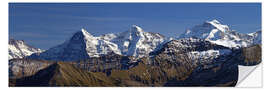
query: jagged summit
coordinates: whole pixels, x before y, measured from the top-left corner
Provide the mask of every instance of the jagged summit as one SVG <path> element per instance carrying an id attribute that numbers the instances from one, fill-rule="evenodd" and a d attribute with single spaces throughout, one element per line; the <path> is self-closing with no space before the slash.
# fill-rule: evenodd
<path id="1" fill-rule="evenodd" d="M 82 27 L 81 32 L 84 34 L 90 34 L 83 28 Z"/>
<path id="2" fill-rule="evenodd" d="M 216 19 L 214 19 L 210 21 L 205 21 L 208 23 L 209 23 L 222 24 Z"/>
<path id="3" fill-rule="evenodd" d="M 213 26 L 217 29 L 223 32 L 225 32 L 229 30 L 229 27 L 226 25 L 221 24 L 218 20 L 215 19 L 211 21 L 207 21 L 207 23 L 211 24 Z"/>
<path id="4" fill-rule="evenodd" d="M 78 44 L 80 43 L 83 44 L 91 42 L 91 44 L 98 44 L 98 40 L 97 37 L 95 37 L 89 33 L 84 29 L 82 27 L 82 29 L 76 32 L 70 39 L 66 41 L 66 43 L 70 43 L 75 42 Z"/>
<path id="5" fill-rule="evenodd" d="M 9 39 L 9 44 L 24 44 L 24 40 L 16 40 L 12 38 Z"/>
<path id="6" fill-rule="evenodd" d="M 136 25 L 132 25 L 131 30 L 133 32 L 143 32 L 143 29 L 140 27 Z"/>
<path id="7" fill-rule="evenodd" d="M 78 31 L 73 35 L 78 34 L 80 34 L 87 37 L 95 37 L 88 32 L 87 31 L 86 29 L 82 28 L 82 29 Z"/>

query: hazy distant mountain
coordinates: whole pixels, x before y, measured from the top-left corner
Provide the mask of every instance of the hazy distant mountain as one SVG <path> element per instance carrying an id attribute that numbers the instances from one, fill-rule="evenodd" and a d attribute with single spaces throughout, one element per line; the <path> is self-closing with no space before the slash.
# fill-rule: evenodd
<path id="1" fill-rule="evenodd" d="M 40 53 L 44 50 L 38 49 L 40 48 L 35 48 L 26 44 L 23 40 L 21 40 L 9 39 L 8 48 L 9 53 L 9 57 L 8 57 L 9 59 L 18 58 L 22 58 L 30 55 L 34 53 Z"/>

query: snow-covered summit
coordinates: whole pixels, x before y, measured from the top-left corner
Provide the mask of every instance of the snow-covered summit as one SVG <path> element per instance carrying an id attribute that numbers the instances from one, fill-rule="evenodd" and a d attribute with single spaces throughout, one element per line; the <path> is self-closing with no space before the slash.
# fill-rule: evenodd
<path id="1" fill-rule="evenodd" d="M 83 28 L 82 27 L 81 31 L 78 31 L 78 32 L 83 34 L 84 36 L 88 36 L 95 37 L 93 36 L 89 33 Z"/>
<path id="2" fill-rule="evenodd" d="M 130 30 L 134 32 L 143 32 L 143 29 L 140 27 L 136 25 L 132 25 L 132 26 Z"/>
<path id="3" fill-rule="evenodd" d="M 130 29 L 124 32 L 119 33 L 115 34 L 108 34 L 101 36 L 100 37 L 105 39 L 118 45 L 118 46 L 121 51 L 122 55 L 140 57 L 147 56 L 149 53 L 153 51 L 167 41 L 165 37 L 163 35 L 156 33 L 146 32 L 140 27 L 136 25 L 132 25 Z"/>
<path id="4" fill-rule="evenodd" d="M 229 27 L 226 25 L 221 24 L 220 22 L 215 19 L 211 21 L 206 21 L 206 23 L 208 23 L 215 27 L 217 29 L 223 31 L 221 32 L 225 32 L 229 30 Z"/>
<path id="5" fill-rule="evenodd" d="M 26 44 L 23 40 L 21 40 L 9 39 L 8 49 L 9 53 L 9 55 L 8 59 L 18 58 L 22 58 L 26 56 L 28 56 L 34 53 L 40 53 L 44 50 L 38 49 L 40 48 L 35 48 Z"/>
<path id="6" fill-rule="evenodd" d="M 190 29 L 186 30 L 187 31 L 178 38 L 182 38 L 193 37 L 207 40 L 214 43 L 228 47 L 235 48 L 241 47 L 245 47 L 255 44 L 252 42 L 257 41 L 253 39 L 257 38 L 255 39 L 260 39 L 261 37 L 260 35 L 256 35 L 246 34 L 239 33 L 233 30 L 230 30 L 229 26 L 228 25 L 224 25 L 220 23 L 220 22 L 216 20 L 211 20 L 213 21 L 207 21 L 200 25 L 197 25 Z"/>
<path id="7" fill-rule="evenodd" d="M 33 55 L 29 58 L 36 58 L 48 60 L 74 60 L 87 59 L 91 57 L 100 57 L 100 54 L 101 55 L 113 52 L 113 53 L 121 55 L 130 56 L 141 57 L 146 56 L 164 43 L 165 43 L 166 39 L 165 37 L 157 33 L 144 32 L 143 29 L 136 25 L 132 25 L 130 29 L 124 32 L 119 33 L 115 34 L 107 34 L 99 36 L 94 36 L 89 33 L 84 29 L 82 29 L 74 34 L 71 38 L 64 43 L 60 45 L 54 47 L 38 55 Z"/>
<path id="8" fill-rule="evenodd" d="M 210 23 L 221 24 L 218 20 L 215 19 L 211 21 L 206 21 Z"/>
<path id="9" fill-rule="evenodd" d="M 97 37 L 95 37 L 93 36 L 84 29 L 82 29 L 74 34 L 70 39 L 66 41 L 62 44 L 54 47 L 44 52 L 39 55 L 33 55 L 28 58 L 35 58 L 49 60 L 62 60 L 67 61 L 76 60 L 87 59 L 91 57 L 99 57 L 99 55 L 113 52 L 117 54 L 121 54 L 116 44 L 109 42 L 105 40 L 102 40 Z"/>

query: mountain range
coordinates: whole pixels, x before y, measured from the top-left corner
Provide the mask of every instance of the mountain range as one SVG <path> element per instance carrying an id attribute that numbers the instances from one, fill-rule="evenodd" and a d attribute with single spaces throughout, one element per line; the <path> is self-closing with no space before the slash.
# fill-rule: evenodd
<path id="1" fill-rule="evenodd" d="M 158 33 L 146 32 L 140 27 L 134 24 L 128 31 L 114 34 L 106 34 L 98 36 L 94 36 L 92 35 L 84 29 L 74 33 L 75 34 L 62 44 L 53 47 L 47 50 L 43 50 L 31 47 L 23 42 L 16 40 L 10 40 L 9 47 L 9 72 L 10 86 L 235 86 L 238 78 L 238 65 L 249 66 L 259 64 L 261 61 L 261 31 L 247 34 L 239 33 L 222 24 L 216 20 L 212 20 L 193 27 L 175 38 L 166 37 Z M 15 50 L 12 46 L 18 47 Z M 25 52 L 27 49 L 28 53 L 24 54 Z"/>
<path id="2" fill-rule="evenodd" d="M 163 48 L 153 53 L 151 53 L 152 57 L 144 57 L 133 63 L 134 58 L 115 54 L 110 54 L 99 57 L 93 57 L 89 59 L 74 61 L 63 62 L 61 61 L 54 61 L 31 59 L 15 59 L 9 60 L 9 85 L 12 86 L 95 86 L 147 86 L 223 86 L 234 86 L 237 84 L 238 76 L 238 65 L 250 66 L 259 64 L 261 61 L 261 45 L 254 45 L 254 46 L 237 49 L 232 49 L 203 40 L 190 38 L 190 39 L 173 40 L 163 45 Z"/>
<path id="3" fill-rule="evenodd" d="M 59 60 L 70 61 L 74 60 L 87 59 L 91 57 L 100 57 L 100 55 L 108 54 L 112 52 L 120 55 L 129 56 L 133 56 L 139 58 L 150 55 L 148 54 L 159 49 L 166 43 L 173 39 L 169 37 L 166 37 L 158 33 L 146 32 L 141 28 L 139 26 L 133 25 L 129 30 L 124 32 L 113 34 L 107 34 L 98 36 L 94 36 L 89 33 L 84 29 L 81 30 L 75 33 L 70 39 L 66 41 L 62 44 L 51 48 L 41 53 L 40 49 L 37 50 L 33 48 L 28 48 L 28 46 L 21 45 L 21 51 L 25 49 L 32 49 L 26 52 L 19 52 L 20 48 L 19 46 L 17 50 L 13 49 L 14 44 L 9 44 L 10 58 L 21 58 L 26 56 L 30 56 L 27 58 L 50 60 Z M 178 36 L 175 40 L 183 38 L 197 38 L 205 40 L 220 45 L 231 48 L 235 48 L 246 47 L 256 44 L 261 44 L 261 31 L 256 32 L 247 34 L 239 33 L 233 30 L 230 30 L 228 26 L 222 24 L 216 20 L 207 21 L 200 25 L 197 25 L 190 29 L 186 30 L 186 32 Z M 36 53 L 32 55 L 32 53 Z M 12 40 L 9 41 L 12 42 Z"/>
<path id="4" fill-rule="evenodd" d="M 100 57 L 100 55 L 106 54 L 112 52 L 121 55 L 129 56 L 142 57 L 148 54 L 152 51 L 156 49 L 157 47 L 165 42 L 165 37 L 159 34 L 155 33 L 144 32 L 141 28 L 135 25 L 133 25 L 128 31 L 120 33 L 114 34 L 108 34 L 102 35 L 98 37 L 95 37 L 82 28 L 82 30 L 75 33 L 70 39 L 66 41 L 62 44 L 45 51 L 45 52 L 35 55 L 30 56 L 30 58 L 35 58 L 49 60 L 62 60 L 69 61 L 73 60 L 86 59 L 92 57 Z"/>

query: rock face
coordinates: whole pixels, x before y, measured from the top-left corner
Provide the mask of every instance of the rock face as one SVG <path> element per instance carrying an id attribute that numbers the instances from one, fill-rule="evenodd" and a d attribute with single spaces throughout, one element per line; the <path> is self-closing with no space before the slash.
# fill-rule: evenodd
<path id="1" fill-rule="evenodd" d="M 8 58 L 10 59 L 17 58 L 23 58 L 30 55 L 34 53 L 40 53 L 44 50 L 38 49 L 40 48 L 35 48 L 26 44 L 23 40 L 21 40 L 9 39 L 8 48 L 9 54 Z"/>
<path id="2" fill-rule="evenodd" d="M 104 72 L 108 74 L 110 74 L 110 70 L 114 69 L 117 70 L 126 70 L 133 67 L 137 65 L 137 59 L 131 56 L 126 56 L 120 55 L 112 53 L 111 54 L 103 55 L 99 57 L 91 57 L 93 58 L 78 61 L 72 62 L 76 67 L 89 71 L 96 72 Z"/>
<path id="3" fill-rule="evenodd" d="M 33 75 L 40 70 L 45 68 L 52 64 L 52 62 L 50 62 L 42 60 L 36 60 L 20 59 L 11 59 L 13 60 L 9 60 L 9 78 L 19 78 Z"/>
<path id="4" fill-rule="evenodd" d="M 229 30 L 231 29 L 226 25 L 221 24 L 220 22 L 216 20 L 211 20 L 213 21 L 207 21 L 205 22 L 201 25 L 197 25 L 192 28 L 187 30 L 185 33 L 180 36 L 180 38 L 189 37 L 193 37 L 207 40 L 213 43 L 215 43 L 219 45 L 221 45 L 232 48 L 246 47 L 249 46 L 256 44 L 260 44 L 261 42 L 261 31 L 258 31 L 254 33 L 246 34 L 239 33 L 233 30 Z"/>

